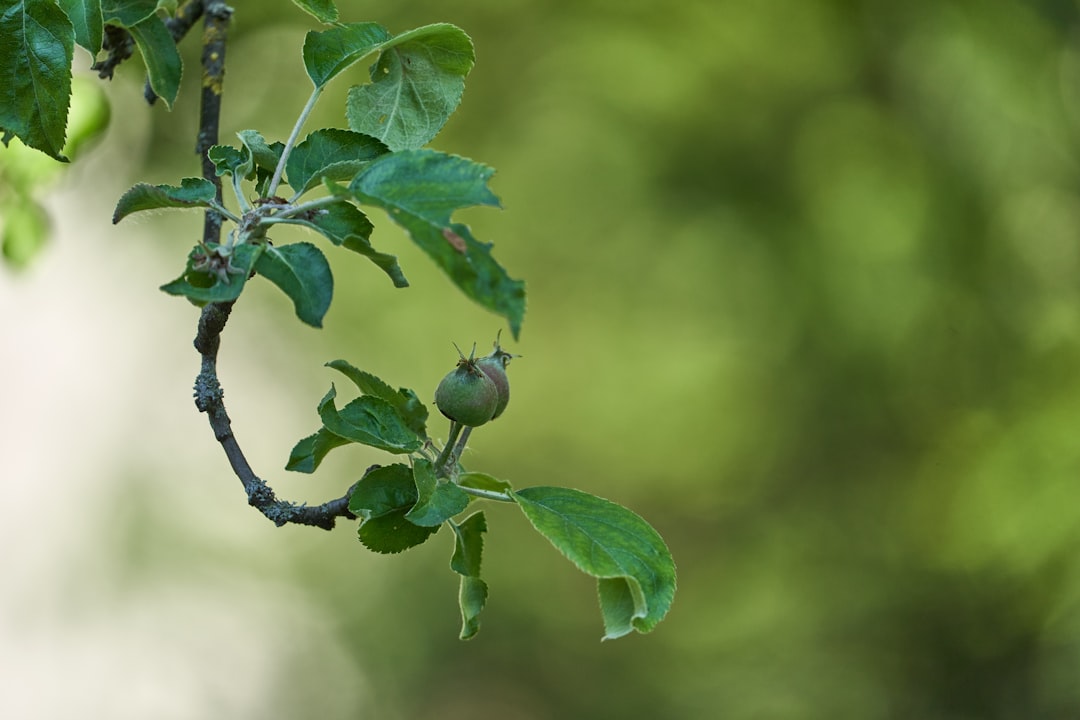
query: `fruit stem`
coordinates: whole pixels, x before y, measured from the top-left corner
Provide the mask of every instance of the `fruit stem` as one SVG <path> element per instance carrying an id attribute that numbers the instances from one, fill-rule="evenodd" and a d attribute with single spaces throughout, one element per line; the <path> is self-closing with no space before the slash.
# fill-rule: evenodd
<path id="1" fill-rule="evenodd" d="M 460 489 L 466 493 L 480 498 L 502 502 L 515 503 L 516 501 L 513 497 L 506 493 L 497 491 L 486 490 L 459 485 Z"/>
<path id="2" fill-rule="evenodd" d="M 464 431 L 462 432 L 455 448 L 453 451 L 451 458 L 451 463 L 456 463 L 460 457 L 466 446 L 466 444 L 473 428 L 471 427 L 465 427 Z"/>
<path id="3" fill-rule="evenodd" d="M 445 446 L 435 462 L 434 469 L 436 476 L 439 477 L 449 474 L 444 472 L 446 463 L 451 457 L 453 453 L 453 449 L 463 426 L 452 419 L 450 425 L 450 431 Z"/>
<path id="4" fill-rule="evenodd" d="M 296 143 L 299 134 L 301 130 L 322 92 L 322 87 L 316 87 L 301 112 L 282 151 L 282 153 L 266 193 L 268 197 L 274 196 L 281 181 L 289 155 Z"/>

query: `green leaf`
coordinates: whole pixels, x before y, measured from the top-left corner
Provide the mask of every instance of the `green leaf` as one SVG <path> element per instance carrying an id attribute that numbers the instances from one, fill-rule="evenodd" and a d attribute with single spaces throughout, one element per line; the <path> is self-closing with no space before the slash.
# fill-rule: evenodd
<path id="1" fill-rule="evenodd" d="M 395 406 L 400 398 L 397 393 L 392 387 L 376 376 L 368 372 L 361 370 L 344 360 L 333 360 L 324 365 L 339 371 L 352 381 L 363 394 L 376 396 Z"/>
<path id="2" fill-rule="evenodd" d="M 483 535 L 487 530 L 485 517 L 482 511 L 469 516 L 460 525 L 450 524 L 455 532 L 455 549 L 450 563 L 453 570 L 462 576 L 459 591 L 459 604 L 462 616 L 461 640 L 471 639 L 479 630 L 479 615 L 485 605 L 488 594 L 487 584 L 480 578 L 481 559 L 483 546 Z"/>
<path id="3" fill-rule="evenodd" d="M 417 496 L 412 470 L 406 465 L 397 463 L 391 465 L 375 467 L 368 471 L 355 487 L 349 499 L 349 510 L 364 521 L 408 508 L 415 504 Z"/>
<path id="4" fill-rule="evenodd" d="M 386 554 L 398 553 L 421 544 L 438 531 L 441 526 L 421 527 L 412 523 L 405 518 L 405 510 L 399 510 L 390 514 L 364 521 L 358 529 L 358 537 L 361 543 L 371 551 Z"/>
<path id="5" fill-rule="evenodd" d="M 241 149 L 226 145 L 215 145 L 207 150 L 208 159 L 215 165 L 217 176 L 234 175 L 245 178 L 252 171 L 253 165 L 249 150 L 245 147 Z"/>
<path id="6" fill-rule="evenodd" d="M 296 313 L 300 320 L 314 327 L 321 327 L 323 318 L 331 303 L 333 291 L 333 281 L 329 265 L 323 253 L 314 245 L 304 242 L 280 246 L 268 246 L 255 265 L 255 271 L 283 290 L 293 301 Z"/>
<path id="7" fill-rule="evenodd" d="M 488 587 L 485 581 L 479 577 L 461 577 L 459 592 L 459 605 L 462 617 L 462 626 L 459 636 L 460 640 L 469 640 L 479 632 L 479 615 L 485 606 L 488 595 Z"/>
<path id="8" fill-rule="evenodd" d="M 502 267 L 491 257 L 491 246 L 474 240 L 467 226 L 450 223 L 453 210 L 476 205 L 498 206 L 498 199 L 486 186 L 494 170 L 465 158 L 427 150 L 393 152 L 374 161 L 354 179 L 349 188 L 360 202 L 378 206 L 388 211 L 392 219 L 407 230 L 410 236 L 468 297 L 508 319 L 514 337 L 518 337 L 525 310 L 524 282 L 510 278 Z"/>
<path id="9" fill-rule="evenodd" d="M 358 537 L 364 545 L 375 552 L 386 553 L 396 553 L 420 544 L 437 531 L 440 526 L 420 527 L 408 521 L 404 514 L 416 503 L 417 497 L 412 471 L 408 466 L 399 464 L 371 469 L 357 484 L 350 497 L 349 510 L 361 519 Z"/>
<path id="10" fill-rule="evenodd" d="M 256 175 L 255 188 L 256 192 L 259 197 L 264 197 L 268 196 L 270 183 L 274 174 L 274 169 L 267 169 L 260 165 L 256 165 Z M 279 142 L 275 142 L 268 145 L 279 157 L 283 151 L 284 147 L 283 143 Z"/>
<path id="11" fill-rule="evenodd" d="M 405 424 L 418 435 L 422 437 L 426 435 L 426 421 L 428 417 L 428 410 L 411 389 L 403 388 L 396 390 L 375 375 L 359 369 L 344 360 L 334 360 L 325 365 L 339 371 L 351 380 L 363 394 L 378 397 L 391 405 Z"/>
<path id="12" fill-rule="evenodd" d="M 371 68 L 372 83 L 351 88 L 348 97 L 346 116 L 351 129 L 377 137 L 394 151 L 422 147 L 437 135 L 459 104 L 464 90 L 464 80 L 476 60 L 471 39 L 459 27 L 443 23 L 422 27 L 396 36 L 383 44 L 378 62 Z"/>
<path id="13" fill-rule="evenodd" d="M 390 151 L 381 141 L 369 136 L 342 129 L 322 129 L 312 133 L 294 148 L 287 161 L 286 176 L 289 184 L 297 193 L 301 194 L 322 183 L 323 179 L 349 181 L 372 160 Z"/>
<path id="14" fill-rule="evenodd" d="M 499 479 L 487 474 L 478 472 L 467 472 L 462 474 L 458 478 L 458 484 L 462 486 L 491 492 L 508 493 L 513 489 L 509 482 Z"/>
<path id="15" fill-rule="evenodd" d="M 266 170 L 273 173 L 281 156 L 284 146 L 280 143 L 267 144 L 266 139 L 256 130 L 244 130 L 237 133 L 239 139 L 250 155 L 256 168 Z"/>
<path id="16" fill-rule="evenodd" d="M 280 143 L 268 145 L 262 135 L 254 130 L 245 130 L 236 134 L 241 142 L 241 148 L 224 145 L 215 145 L 208 150 L 208 158 L 215 164 L 217 177 L 229 174 L 248 179 L 254 179 L 258 169 L 270 174 L 274 172 L 284 146 Z"/>
<path id="17" fill-rule="evenodd" d="M 74 48 L 74 29 L 71 22 L 58 5 L 50 0 L 7 0 L 0 10 L 0 71 L 3 81 L 0 85 L 0 124 L 6 146 L 10 135 L 15 135 L 27 145 L 61 161 L 67 160 L 62 153 L 70 96 L 72 63 Z"/>
<path id="18" fill-rule="evenodd" d="M 366 22 L 341 25 L 321 32 L 311 31 L 306 35 L 303 51 L 304 62 L 308 74 L 316 88 L 322 88 L 332 79 L 353 64 L 372 52 L 391 37 L 388 31 L 377 23 Z"/>
<path id="19" fill-rule="evenodd" d="M 338 11 L 332 0 L 292 0 L 296 5 L 323 23 L 328 24 L 336 22 L 339 16 Z"/>
<path id="20" fill-rule="evenodd" d="M 216 196 L 216 189 L 212 183 L 202 178 L 183 178 L 180 186 L 137 184 L 124 193 L 119 200 L 113 216 L 114 224 L 131 214 L 142 211 L 165 208 L 186 208 L 209 207 Z"/>
<path id="21" fill-rule="evenodd" d="M 102 0 L 101 5 L 104 19 L 106 23 L 129 29 L 153 15 L 158 5 L 157 0 Z"/>
<path id="22" fill-rule="evenodd" d="M 414 462 L 413 473 L 418 496 L 417 502 L 405 515 L 406 519 L 417 525 L 425 527 L 437 526 L 465 510 L 469 502 L 469 496 L 460 488 L 449 482 L 439 482 L 430 461 L 419 459 Z"/>
<path id="23" fill-rule="evenodd" d="M 318 411 L 325 427 L 331 432 L 348 440 L 378 448 L 396 454 L 416 452 L 422 445 L 420 438 L 404 423 L 390 404 L 378 397 L 364 395 L 350 402 L 338 411 L 335 404 L 336 390 L 333 386 L 318 406 Z"/>
<path id="24" fill-rule="evenodd" d="M 165 103 L 167 107 L 171 108 L 178 94 L 182 72 L 182 62 L 174 39 L 160 17 L 152 14 L 144 20 L 130 27 L 129 30 L 143 58 L 151 88 Z"/>
<path id="25" fill-rule="evenodd" d="M 28 196 L 14 194 L 0 210 L 0 226 L 2 226 L 2 254 L 5 261 L 14 268 L 21 269 L 27 266 L 45 244 L 50 224 L 48 216 L 41 205 Z"/>
<path id="26" fill-rule="evenodd" d="M 467 518 L 455 527 L 457 531 L 457 542 L 451 561 L 451 569 L 458 574 L 465 576 L 479 577 L 481 569 L 481 560 L 483 545 L 483 533 L 487 532 L 486 520 L 483 511 L 478 511 Z"/>
<path id="27" fill-rule="evenodd" d="M 95 56 L 102 49 L 103 33 L 103 16 L 101 0 L 58 0 L 58 4 L 65 12 L 74 27 L 75 41 Z"/>
<path id="28" fill-rule="evenodd" d="M 313 473 L 328 453 L 335 448 L 350 444 L 349 440 L 338 436 L 322 427 L 319 431 L 301 440 L 294 446 L 287 463 L 285 469 L 291 471 L 307 473 Z"/>
<path id="29" fill-rule="evenodd" d="M 633 623 L 645 601 L 642 596 L 638 585 L 621 579 L 603 578 L 597 581 L 598 597 L 606 632 L 605 639 L 613 639 L 630 633 L 634 628 Z"/>
<path id="30" fill-rule="evenodd" d="M 291 218 L 289 224 L 301 225 L 320 233 L 336 245 L 365 256 L 389 276 L 395 287 L 407 287 L 408 283 L 395 256 L 376 251 L 371 245 L 368 239 L 373 228 L 366 215 L 347 201 L 325 207 L 318 213 L 309 218 Z"/>
<path id="31" fill-rule="evenodd" d="M 235 272 L 222 276 L 195 268 L 202 251 L 198 246 L 190 253 L 184 273 L 177 279 L 159 288 L 168 294 L 186 297 L 197 305 L 202 305 L 212 302 L 224 302 L 235 300 L 240 294 L 265 245 L 246 245 L 235 246 L 231 259 L 231 265 Z"/>
<path id="32" fill-rule="evenodd" d="M 256 180 L 256 191 L 260 197 L 266 196 L 269 184 L 285 147 L 281 142 L 267 143 L 261 134 L 254 130 L 243 130 L 236 134 L 241 142 L 241 149 L 225 146 L 213 146 L 207 154 L 215 164 L 218 176 L 228 173 L 236 173 L 243 178 Z"/>
<path id="33" fill-rule="evenodd" d="M 499 198 L 486 186 L 494 172 L 492 168 L 462 157 L 430 150 L 409 150 L 385 155 L 372 163 L 350 184 L 349 189 L 364 199 L 390 211 L 392 215 L 407 213 L 438 227 L 449 227 L 452 212 L 461 208 L 484 205 L 494 207 L 500 207 Z"/>
<path id="34" fill-rule="evenodd" d="M 581 570 L 598 579 L 598 589 L 606 633 L 604 639 L 618 638 L 634 630 L 644 633 L 651 631 L 670 609 L 676 586 L 675 567 L 668 548 L 658 533 L 640 516 L 614 503 L 577 490 L 554 487 L 532 487 L 512 493 L 524 513 L 536 529 Z"/>

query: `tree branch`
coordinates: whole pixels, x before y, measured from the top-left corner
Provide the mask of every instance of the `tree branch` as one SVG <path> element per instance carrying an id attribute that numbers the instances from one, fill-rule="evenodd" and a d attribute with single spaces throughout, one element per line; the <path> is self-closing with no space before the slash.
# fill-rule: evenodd
<path id="1" fill-rule="evenodd" d="M 202 357 L 200 371 L 195 381 L 194 392 L 196 408 L 207 415 L 215 437 L 222 446 L 233 470 L 242 483 L 250 504 L 259 510 L 279 527 L 288 523 L 314 526 L 329 530 L 333 528 L 338 517 L 356 519 L 347 507 L 353 487 L 342 496 L 315 507 L 279 500 L 270 486 L 254 473 L 233 433 L 223 399 L 224 393 L 218 378 L 216 366 L 221 334 L 226 324 L 235 301 L 208 304 L 201 313 L 194 345 Z M 202 159 L 202 176 L 215 184 L 220 204 L 222 188 L 213 163 L 209 161 L 206 151 L 218 142 L 226 37 L 232 10 L 222 2 L 211 0 L 205 3 L 205 14 L 202 61 L 203 65 L 203 90 L 201 99 L 200 122 L 196 148 Z M 222 218 L 216 211 L 206 210 L 203 238 L 204 245 L 220 243 Z"/>
<path id="2" fill-rule="evenodd" d="M 348 509 L 349 499 L 355 485 L 342 496 L 315 507 L 279 500 L 270 486 L 254 473 L 233 433 L 230 420 L 223 401 L 224 394 L 217 376 L 216 364 L 221 334 L 232 310 L 233 302 L 208 304 L 202 311 L 194 344 L 202 357 L 201 370 L 195 381 L 194 394 L 196 407 L 207 415 L 215 437 L 222 446 L 233 470 L 242 483 L 250 505 L 256 508 L 279 527 L 289 523 L 313 526 L 329 530 L 334 528 L 337 517 L 356 519 Z"/>
<path id="3" fill-rule="evenodd" d="M 135 48 L 134 40 L 127 30 L 114 25 L 105 25 L 103 50 L 107 51 L 106 59 L 92 63 L 91 70 L 97 71 L 101 79 L 112 79 L 116 68 L 133 55 Z M 167 18 L 164 22 L 176 44 L 180 42 L 203 14 L 208 0 L 186 0 L 180 4 L 174 17 Z M 147 79 L 144 89 L 144 96 L 148 103 L 154 104 L 158 96 L 154 93 Z"/>
<path id="4" fill-rule="evenodd" d="M 91 66 L 91 70 L 98 73 L 99 78 L 112 80 L 116 67 L 134 54 L 135 46 L 134 40 L 127 30 L 113 25 L 104 25 L 104 32 L 102 49 L 107 52 L 107 57 L 103 60 L 94 62 Z"/>
<path id="5" fill-rule="evenodd" d="M 233 10 L 220 0 L 210 0 L 204 3 L 205 13 L 202 56 L 202 90 L 200 100 L 200 119 L 195 151 L 201 157 L 203 177 L 213 183 L 216 189 L 216 199 L 220 205 L 223 201 L 221 178 L 217 175 L 215 166 L 208 156 L 207 150 L 218 143 L 222 92 L 224 77 L 225 50 L 228 28 Z M 215 211 L 206 211 L 204 222 L 204 245 L 220 243 L 220 234 L 223 217 Z"/>

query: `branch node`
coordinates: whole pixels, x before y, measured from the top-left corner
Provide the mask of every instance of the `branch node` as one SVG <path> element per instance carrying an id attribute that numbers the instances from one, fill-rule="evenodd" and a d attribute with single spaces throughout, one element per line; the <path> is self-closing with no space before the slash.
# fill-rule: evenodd
<path id="1" fill-rule="evenodd" d="M 200 372 L 196 379 L 194 389 L 195 405 L 200 412 L 208 412 L 215 406 L 222 402 L 224 394 L 217 377 L 205 371 Z"/>

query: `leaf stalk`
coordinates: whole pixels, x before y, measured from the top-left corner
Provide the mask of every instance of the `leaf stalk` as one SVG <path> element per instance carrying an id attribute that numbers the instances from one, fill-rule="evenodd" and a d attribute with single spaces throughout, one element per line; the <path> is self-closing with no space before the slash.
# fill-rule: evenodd
<path id="1" fill-rule="evenodd" d="M 283 149 L 282 153 L 267 191 L 267 196 L 271 197 L 275 195 L 281 181 L 288 158 L 295 145 L 300 132 L 311 113 L 322 92 L 322 87 L 315 87 L 312 93 L 300 114 Z"/>

